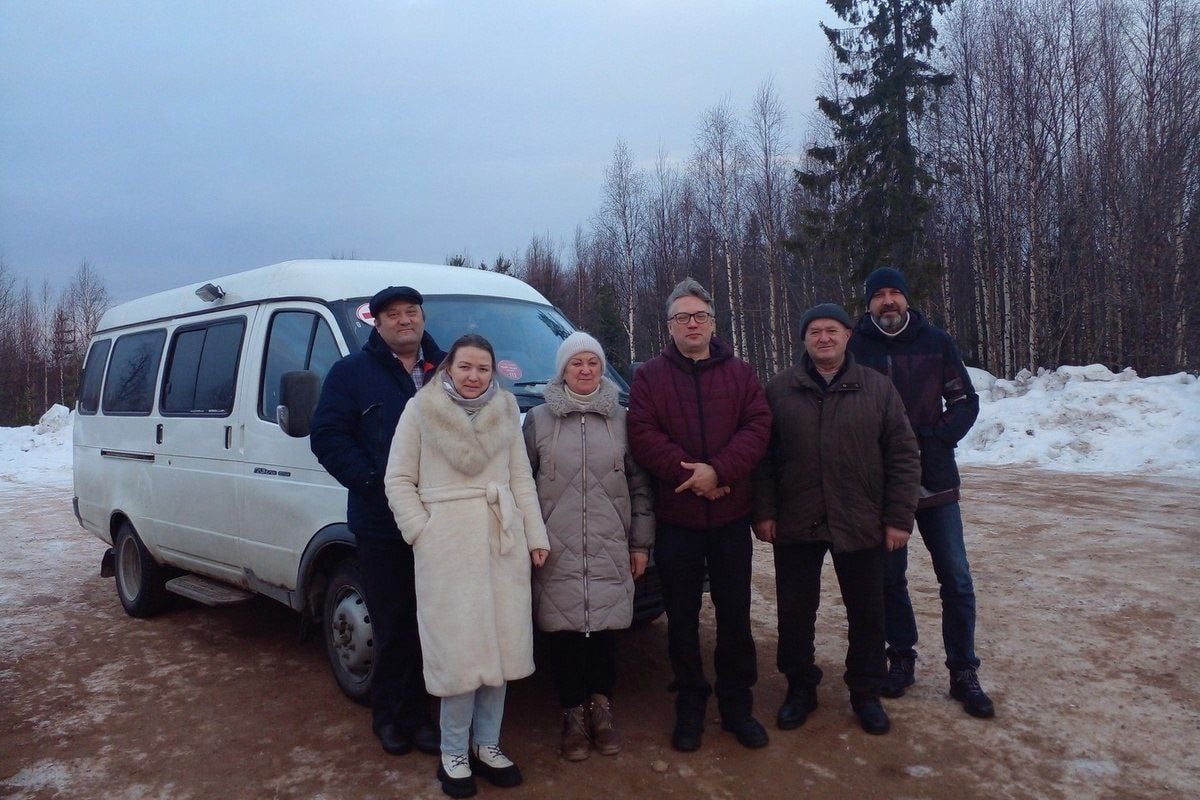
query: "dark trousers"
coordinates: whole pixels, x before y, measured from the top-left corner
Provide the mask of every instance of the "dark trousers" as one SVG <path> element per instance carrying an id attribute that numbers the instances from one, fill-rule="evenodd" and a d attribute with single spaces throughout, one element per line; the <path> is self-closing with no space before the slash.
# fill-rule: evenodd
<path id="1" fill-rule="evenodd" d="M 815 664 L 815 624 L 820 601 L 820 580 L 825 555 L 830 546 L 825 542 L 794 543 L 774 547 L 778 619 L 777 666 L 792 682 L 816 687 L 822 672 Z M 887 674 L 884 644 L 883 578 L 886 547 L 880 545 L 866 550 L 833 554 L 833 561 L 847 615 L 849 642 L 846 656 L 844 680 L 852 693 L 876 696 Z"/>
<path id="2" fill-rule="evenodd" d="M 584 705 L 593 694 L 603 694 L 611 699 L 615 682 L 616 666 L 616 638 L 613 630 L 594 631 L 588 635 L 573 631 L 560 631 L 547 634 L 552 664 L 553 677 L 561 706 L 566 709 Z"/>
<path id="3" fill-rule="evenodd" d="M 707 565 L 711 597 L 716 617 L 716 644 L 715 653 L 716 693 L 722 718 L 737 720 L 752 713 L 752 687 L 757 681 L 756 651 L 750 628 L 750 586 L 752 543 L 748 520 L 741 520 L 718 528 L 698 530 L 663 524 L 658 527 L 654 558 L 661 580 L 663 598 L 668 620 L 668 648 L 674 675 L 673 688 L 678 691 L 677 710 L 701 708 L 712 690 L 705 676 L 699 637 L 699 615 L 702 603 L 705 569 Z"/>
<path id="4" fill-rule="evenodd" d="M 950 671 L 977 669 L 980 663 L 974 651 L 976 616 L 976 600 L 963 535 L 963 527 L 959 503 L 954 503 L 918 510 L 916 520 L 923 542 L 930 555 L 935 574 L 939 584 L 942 609 L 942 635 L 946 656 L 945 664 Z M 888 553 L 885 578 L 886 636 L 890 653 L 914 658 L 918 635 L 916 622 L 908 590 L 906 571 L 909 547 Z"/>
<path id="5" fill-rule="evenodd" d="M 357 537 L 358 559 L 371 617 L 375 671 L 371 693 L 371 705 L 374 730 L 385 724 L 395 724 L 407 733 L 430 722 L 429 697 L 424 684 L 420 641 L 417 623 L 413 549 L 397 536 L 393 539 Z"/>

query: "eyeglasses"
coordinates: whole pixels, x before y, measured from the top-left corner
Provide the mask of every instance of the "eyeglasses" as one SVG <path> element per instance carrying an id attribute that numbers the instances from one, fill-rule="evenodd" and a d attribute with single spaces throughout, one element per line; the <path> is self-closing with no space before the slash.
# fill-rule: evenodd
<path id="1" fill-rule="evenodd" d="M 697 323 L 702 324 L 714 319 L 714 315 L 706 311 L 697 311 L 699 312 L 689 313 L 683 312 L 672 315 L 668 319 L 679 325 L 685 325 L 694 319 Z"/>

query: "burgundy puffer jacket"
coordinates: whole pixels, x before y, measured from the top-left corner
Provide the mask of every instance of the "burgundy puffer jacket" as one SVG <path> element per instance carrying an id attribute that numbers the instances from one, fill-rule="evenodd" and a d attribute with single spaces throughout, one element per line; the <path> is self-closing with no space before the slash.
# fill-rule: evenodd
<path id="1" fill-rule="evenodd" d="M 710 345 L 710 358 L 699 361 L 688 359 L 669 341 L 661 355 L 645 363 L 634 376 L 627 419 L 628 442 L 633 459 L 654 477 L 657 520 L 661 523 L 696 529 L 716 528 L 750 515 L 752 508 L 751 474 L 766 452 L 771 432 L 771 413 L 757 375 L 749 364 L 733 356 L 728 345 L 714 337 Z M 707 463 L 716 470 L 719 485 L 730 487 L 731 493 L 712 502 L 689 491 L 676 494 L 675 489 L 694 474 L 680 465 L 682 461 Z"/>

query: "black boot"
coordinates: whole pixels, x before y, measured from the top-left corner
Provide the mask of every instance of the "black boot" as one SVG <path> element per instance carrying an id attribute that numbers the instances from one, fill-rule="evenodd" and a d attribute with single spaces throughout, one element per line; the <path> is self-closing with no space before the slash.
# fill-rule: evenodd
<path id="1" fill-rule="evenodd" d="M 851 697 L 852 707 L 859 720 L 862 729 L 869 734 L 878 735 L 886 734 L 890 729 L 890 721 L 877 696 L 870 694 L 853 693 Z"/>
<path id="2" fill-rule="evenodd" d="M 915 656 L 893 655 L 889 652 L 888 658 L 889 662 L 889 673 L 880 690 L 881 696 L 889 698 L 897 698 L 905 695 L 905 690 L 915 682 Z"/>
<path id="3" fill-rule="evenodd" d="M 683 752 L 695 751 L 700 747 L 707 705 L 707 696 L 681 692 L 676 699 L 676 721 L 672 737 L 672 747 L 676 750 Z"/>
<path id="4" fill-rule="evenodd" d="M 374 727 L 374 732 L 379 740 L 384 751 L 392 755 L 404 755 L 411 751 L 413 746 L 412 737 L 401 730 L 399 726 L 392 723 L 384 723 Z"/>
<path id="5" fill-rule="evenodd" d="M 815 687 L 789 678 L 789 687 L 784 701 L 780 707 L 777 716 L 777 727 L 782 730 L 789 730 L 797 728 L 805 722 L 809 713 L 817 708 L 817 696 Z"/>
<path id="6" fill-rule="evenodd" d="M 994 707 L 991 700 L 981 687 L 975 669 L 951 672 L 949 693 L 951 697 L 961 702 L 967 713 L 978 718 L 990 718 L 994 716 Z"/>

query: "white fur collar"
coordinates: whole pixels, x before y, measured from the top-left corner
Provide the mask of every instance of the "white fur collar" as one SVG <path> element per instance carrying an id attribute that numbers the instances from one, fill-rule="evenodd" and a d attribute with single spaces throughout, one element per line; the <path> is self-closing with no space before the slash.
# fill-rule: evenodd
<path id="1" fill-rule="evenodd" d="M 505 390 L 498 391 L 495 397 L 471 417 L 449 397 L 438 381 L 429 384 L 418 393 L 414 401 L 418 404 L 427 433 L 437 435 L 437 448 L 451 465 L 461 472 L 472 476 L 480 474 L 496 454 L 510 445 L 519 430 L 519 412 L 513 395 Z"/>

